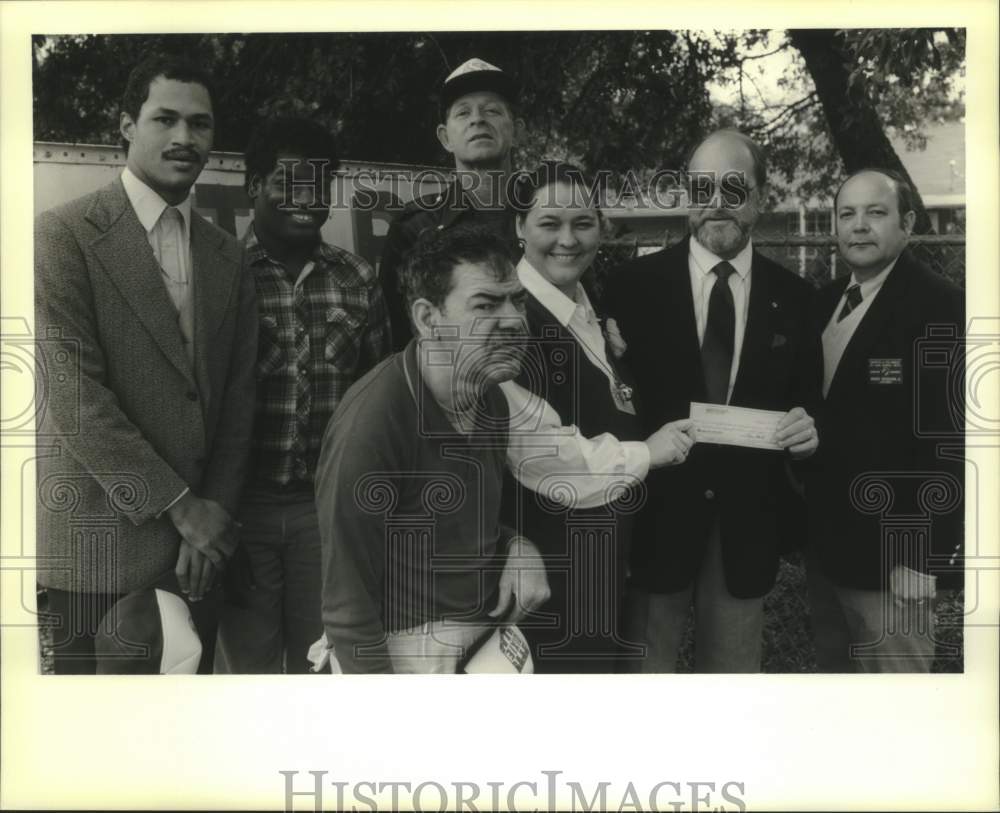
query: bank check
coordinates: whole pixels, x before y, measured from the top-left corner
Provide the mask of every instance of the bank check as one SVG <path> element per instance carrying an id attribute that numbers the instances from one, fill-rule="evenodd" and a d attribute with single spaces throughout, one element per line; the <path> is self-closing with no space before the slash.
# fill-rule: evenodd
<path id="1" fill-rule="evenodd" d="M 786 412 L 754 409 L 716 404 L 691 402 L 690 418 L 694 421 L 697 442 L 744 446 L 756 448 L 777 450 L 781 448 L 774 439 L 778 423 Z"/>

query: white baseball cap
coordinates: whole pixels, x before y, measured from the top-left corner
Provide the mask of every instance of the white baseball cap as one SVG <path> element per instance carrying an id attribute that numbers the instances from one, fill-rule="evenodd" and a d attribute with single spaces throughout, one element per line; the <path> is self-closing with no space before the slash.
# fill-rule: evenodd
<path id="1" fill-rule="evenodd" d="M 184 599 L 175 593 L 159 587 L 149 587 L 128 594 L 115 603 L 102 620 L 95 642 L 98 674 L 193 674 L 197 671 L 202 653 L 202 645 L 189 609 Z"/>
<path id="2" fill-rule="evenodd" d="M 516 87 L 510 76 L 498 67 L 478 58 L 468 60 L 451 72 L 444 82 L 441 97 L 441 111 L 442 119 L 446 118 L 451 105 L 462 96 L 479 91 L 489 91 L 497 93 L 509 103 L 516 101 Z"/>

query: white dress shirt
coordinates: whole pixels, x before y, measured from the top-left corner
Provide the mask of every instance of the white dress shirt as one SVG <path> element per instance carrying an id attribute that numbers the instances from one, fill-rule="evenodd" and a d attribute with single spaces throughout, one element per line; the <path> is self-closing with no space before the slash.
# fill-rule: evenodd
<path id="1" fill-rule="evenodd" d="M 566 329 L 577 339 L 591 363 L 605 374 L 613 390 L 619 382 L 608 360 L 605 340 L 599 321 L 583 286 L 577 283 L 573 299 L 568 297 L 541 274 L 523 257 L 517 267 L 518 278 L 528 292 Z"/>
<path id="2" fill-rule="evenodd" d="M 640 441 L 620 441 L 608 432 L 590 439 L 584 437 L 575 425 L 564 426 L 557 412 L 543 399 L 512 381 L 505 381 L 499 385 L 507 400 L 511 417 L 507 454 L 508 466 L 518 481 L 526 487 L 548 497 L 558 504 L 573 508 L 588 508 L 602 505 L 620 496 L 623 489 L 633 486 L 645 478 L 649 469 L 650 455 L 647 443 Z"/>
<path id="3" fill-rule="evenodd" d="M 866 281 L 860 283 L 853 272 L 851 278 L 834 310 L 830 320 L 824 330 L 822 336 L 824 359 L 824 371 L 823 396 L 826 397 L 840 361 L 853 335 L 895 264 L 897 257 L 885 269 Z M 859 283 L 862 299 L 860 303 L 839 322 L 838 317 L 847 300 L 846 295 L 847 288 Z"/>
<path id="4" fill-rule="evenodd" d="M 731 398 L 738 371 L 740 356 L 746 327 L 751 281 L 752 241 L 748 241 L 747 245 L 733 258 L 728 261 L 735 271 L 727 280 L 733 296 L 735 315 L 735 331 L 733 357 L 726 402 Z M 703 341 L 707 321 L 710 293 L 718 277 L 711 270 L 723 260 L 703 246 L 692 236 L 690 243 L 688 262 L 699 346 Z"/>
<path id="5" fill-rule="evenodd" d="M 649 470 L 650 454 L 647 444 L 641 441 L 621 441 L 608 432 L 590 439 L 584 437 L 575 425 L 564 426 L 554 408 L 543 399 L 511 380 L 499 385 L 507 400 L 511 417 L 508 450 L 508 464 L 515 477 L 527 488 L 546 495 L 556 503 L 577 508 L 588 508 L 601 505 L 621 495 L 622 491 L 645 478 Z M 589 359 L 605 372 L 609 379 L 609 386 L 614 386 L 614 374 L 607 360 L 604 338 L 586 294 L 579 286 L 577 301 L 570 300 L 523 260 L 517 269 L 521 282 L 560 323 L 576 336 Z"/>
<path id="6" fill-rule="evenodd" d="M 140 222 L 145 229 L 147 238 L 156 260 L 161 268 L 164 285 L 178 313 L 178 323 L 189 362 L 193 363 L 194 351 L 193 308 L 193 283 L 190 271 L 193 265 L 190 250 L 191 203 L 190 196 L 175 207 L 171 207 L 152 189 L 137 177 L 126 166 L 121 177 L 126 194 Z M 181 215 L 179 219 L 169 213 L 167 209 L 172 209 Z"/>

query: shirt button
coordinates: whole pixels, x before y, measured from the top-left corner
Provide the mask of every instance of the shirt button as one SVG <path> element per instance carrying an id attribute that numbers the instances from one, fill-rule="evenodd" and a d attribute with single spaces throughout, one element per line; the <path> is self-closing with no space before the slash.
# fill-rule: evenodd
<path id="1" fill-rule="evenodd" d="M 707 489 L 704 493 L 705 498 L 708 500 L 712 500 L 715 496 L 715 492 L 711 489 Z"/>
<path id="2" fill-rule="evenodd" d="M 194 402 L 198 400 L 198 394 L 193 391 L 187 391 L 186 396 L 190 401 Z"/>

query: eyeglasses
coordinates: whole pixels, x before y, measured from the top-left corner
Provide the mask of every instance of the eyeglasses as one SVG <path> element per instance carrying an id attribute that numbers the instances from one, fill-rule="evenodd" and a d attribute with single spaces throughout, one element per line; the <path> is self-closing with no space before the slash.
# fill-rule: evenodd
<path id="1" fill-rule="evenodd" d="M 689 206 L 696 208 L 709 208 L 718 197 L 721 208 L 739 208 L 746 204 L 751 194 L 758 186 L 748 184 L 744 172 L 731 171 L 718 176 L 713 172 L 703 172 L 687 173 L 685 178 Z"/>

